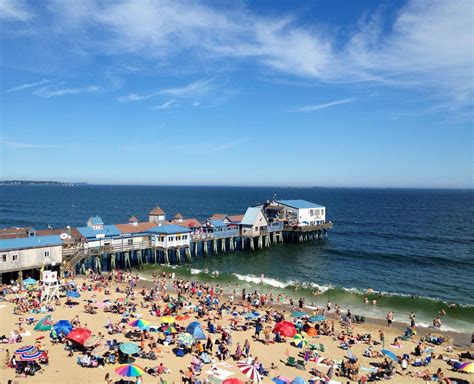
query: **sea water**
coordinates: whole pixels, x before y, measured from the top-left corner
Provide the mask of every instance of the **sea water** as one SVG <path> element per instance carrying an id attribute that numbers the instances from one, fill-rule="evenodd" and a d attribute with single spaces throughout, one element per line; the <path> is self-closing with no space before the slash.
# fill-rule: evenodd
<path id="1" fill-rule="evenodd" d="M 258 204 L 274 197 L 282 199 L 305 199 L 327 207 L 327 218 L 335 222 L 327 240 L 298 244 L 273 244 L 270 250 L 237 252 L 199 257 L 190 265 L 179 267 L 180 273 L 225 284 L 230 283 L 245 287 L 284 292 L 295 297 L 305 296 L 307 304 L 322 305 L 329 300 L 368 316 L 383 317 L 389 308 L 396 310 L 395 319 L 407 321 L 408 312 L 413 311 L 417 314 L 418 322 L 428 326 L 443 306 L 449 314 L 443 318 L 444 328 L 469 332 L 474 329 L 474 259 L 473 255 L 474 227 L 472 222 L 474 207 L 474 195 L 472 190 L 421 190 L 399 189 L 232 187 L 115 186 L 83 186 L 73 187 L 49 186 L 0 186 L 0 226 L 32 226 L 36 228 L 75 226 L 83 226 L 90 215 L 100 215 L 106 224 L 125 223 L 132 214 L 145 221 L 150 210 L 157 205 L 166 211 L 168 219 L 180 212 L 185 218 L 194 217 L 201 221 L 213 213 L 243 214 L 248 206 Z M 364 304 L 364 297 L 377 300 L 377 306 Z M 449 308 L 447 304 L 456 304 L 456 308 Z"/>

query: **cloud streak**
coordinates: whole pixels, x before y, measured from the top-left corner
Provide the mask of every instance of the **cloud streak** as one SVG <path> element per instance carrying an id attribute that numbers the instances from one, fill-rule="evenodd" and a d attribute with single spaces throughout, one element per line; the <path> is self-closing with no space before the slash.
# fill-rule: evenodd
<path id="1" fill-rule="evenodd" d="M 164 95 L 179 98 L 194 98 L 206 95 L 210 92 L 215 88 L 214 79 L 202 79 L 190 83 L 186 85 L 181 87 L 167 88 L 159 90 L 154 92 L 142 94 L 132 93 L 118 98 L 118 102 L 131 102 L 144 101 L 155 97 Z"/>
<path id="2" fill-rule="evenodd" d="M 155 110 L 163 110 L 172 108 L 175 104 L 175 100 L 173 99 L 171 100 L 169 100 L 163 103 L 162 104 L 152 108 Z"/>
<path id="3" fill-rule="evenodd" d="M 0 20 L 25 22 L 32 18 L 32 15 L 28 9 L 28 6 L 25 1 L 21 0 L 0 0 Z"/>
<path id="4" fill-rule="evenodd" d="M 55 147 L 51 145 L 32 143 L 19 142 L 11 141 L 2 141 L 2 145 L 9 148 L 14 149 L 38 149 L 49 148 L 53 148 Z"/>
<path id="5" fill-rule="evenodd" d="M 60 87 L 63 83 L 59 83 L 54 85 L 43 87 L 33 92 L 34 95 L 45 98 L 57 97 L 67 95 L 76 95 L 86 93 L 94 93 L 99 91 L 100 87 L 96 85 L 92 85 L 83 87 Z"/>
<path id="6" fill-rule="evenodd" d="M 347 98 L 345 99 L 341 99 L 330 102 L 318 104 L 301 106 L 302 107 L 297 107 L 290 109 L 290 112 L 311 112 L 325 109 L 333 107 L 338 105 L 350 103 L 354 101 L 354 99 L 352 98 Z"/>
<path id="7" fill-rule="evenodd" d="M 47 79 L 43 79 L 43 80 L 36 82 L 23 84 L 10 88 L 2 93 L 5 94 L 20 91 L 31 88 L 39 86 L 50 82 L 51 81 Z"/>

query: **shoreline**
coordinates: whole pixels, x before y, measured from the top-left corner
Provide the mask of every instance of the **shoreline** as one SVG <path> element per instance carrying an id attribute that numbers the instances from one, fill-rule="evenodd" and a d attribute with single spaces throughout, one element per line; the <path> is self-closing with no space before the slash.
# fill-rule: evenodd
<path id="1" fill-rule="evenodd" d="M 471 348 L 471 335 L 467 332 L 459 332 L 450 330 L 436 329 L 431 327 L 419 326 L 415 326 L 417 336 L 425 336 L 431 333 L 441 334 L 445 335 L 447 339 L 452 339 L 454 346 L 461 348 Z M 399 331 L 402 336 L 409 326 L 409 322 L 393 321 L 391 327 L 388 327 L 385 319 L 378 318 L 370 316 L 365 316 L 365 322 L 361 324 L 353 323 L 353 328 L 362 326 L 365 324 L 369 326 L 377 326 L 385 331 L 390 329 Z M 221 281 L 214 282 L 198 278 L 198 274 L 192 274 L 190 278 L 176 274 L 175 279 L 179 279 L 191 281 L 197 281 L 201 283 L 206 283 L 210 285 L 220 285 L 227 298 L 234 288 L 237 293 L 238 297 L 242 288 L 238 283 L 233 286 L 229 282 L 226 287 L 221 285 Z M 294 311 L 289 302 L 282 303 L 274 302 L 271 306 L 278 310 L 290 313 Z M 143 276 L 143 271 L 135 270 L 133 272 L 139 274 L 140 280 L 145 288 L 150 288 L 154 285 L 147 275 Z M 338 322 L 340 322 L 333 309 L 330 313 L 326 315 L 328 319 Z M 153 269 L 153 271 L 166 271 L 170 267 L 160 265 L 159 267 Z M 321 306 L 306 305 L 303 307 L 312 312 L 315 308 L 321 308 Z M 170 292 L 176 293 L 174 289 L 173 285 L 169 286 L 167 285 Z M 280 288 L 274 287 L 273 293 L 279 293 Z M 235 303 L 241 303 L 243 300 L 235 298 Z M 178 268 L 172 268 L 175 273 Z M 258 284 L 254 288 L 258 289 Z"/>

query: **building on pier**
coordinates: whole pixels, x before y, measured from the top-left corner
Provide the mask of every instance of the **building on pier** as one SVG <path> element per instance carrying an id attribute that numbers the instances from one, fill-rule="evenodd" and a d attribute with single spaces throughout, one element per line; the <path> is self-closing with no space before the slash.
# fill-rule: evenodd
<path id="1" fill-rule="evenodd" d="M 151 236 L 151 240 L 152 246 L 162 248 L 189 247 L 191 240 L 191 229 L 181 226 L 173 224 L 165 224 L 167 225 L 156 226 L 151 228 L 147 231 Z"/>
<path id="2" fill-rule="evenodd" d="M 166 215 L 164 211 L 158 206 L 157 205 L 154 209 L 149 212 L 149 221 L 158 224 L 158 225 L 166 220 Z"/>
<path id="3" fill-rule="evenodd" d="M 303 200 L 279 200 L 274 202 L 273 208 L 274 206 L 283 208 L 279 211 L 278 218 L 289 225 L 304 226 L 308 225 L 311 226 L 323 224 L 326 220 L 325 211 L 325 207 L 320 205 Z M 272 207 L 271 203 L 267 208 Z"/>
<path id="4" fill-rule="evenodd" d="M 22 279 L 24 277 L 28 276 L 40 279 L 45 267 L 56 270 L 62 264 L 62 256 L 63 242 L 59 235 L 37 236 L 33 236 L 4 239 L 0 239 L 0 272 L 2 283 L 10 283 L 10 280 Z"/>
<path id="5" fill-rule="evenodd" d="M 244 237 L 257 237 L 262 235 L 267 234 L 268 221 L 263 211 L 261 205 L 256 207 L 249 207 L 247 210 L 240 223 L 241 231 L 241 235 Z"/>

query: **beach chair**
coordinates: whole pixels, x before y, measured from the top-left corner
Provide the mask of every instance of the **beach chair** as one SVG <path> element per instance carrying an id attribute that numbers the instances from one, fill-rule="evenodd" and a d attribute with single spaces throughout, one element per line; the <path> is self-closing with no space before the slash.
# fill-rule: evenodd
<path id="1" fill-rule="evenodd" d="M 298 361 L 297 359 L 296 365 L 296 369 L 302 370 L 306 370 L 306 364 L 304 360 L 299 359 Z"/>
<path id="2" fill-rule="evenodd" d="M 296 367 L 296 359 L 294 357 L 290 356 L 289 356 L 287 360 L 286 365 L 290 366 L 291 367 Z"/>
<path id="3" fill-rule="evenodd" d="M 325 348 L 323 344 L 321 343 L 320 342 L 319 347 L 320 352 L 325 352 Z"/>

